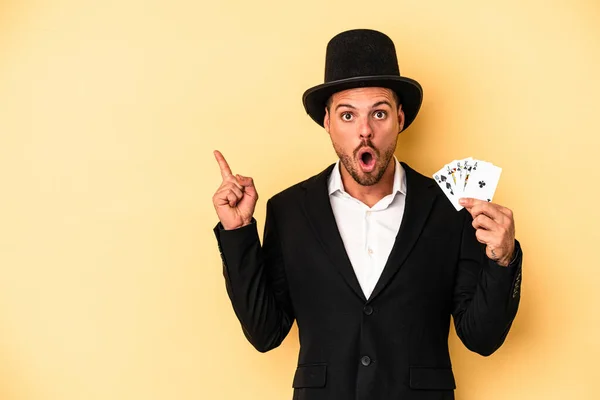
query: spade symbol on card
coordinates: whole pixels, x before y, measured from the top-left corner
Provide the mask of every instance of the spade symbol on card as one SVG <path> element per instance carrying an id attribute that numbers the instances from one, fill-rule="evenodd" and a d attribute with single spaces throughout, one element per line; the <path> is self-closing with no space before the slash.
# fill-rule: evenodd
<path id="1" fill-rule="evenodd" d="M 446 176 L 442 175 L 441 176 L 437 175 L 435 175 L 435 178 L 438 183 L 439 184 L 445 186 L 449 191 L 451 195 L 454 195 L 451 184 L 448 182 Z"/>

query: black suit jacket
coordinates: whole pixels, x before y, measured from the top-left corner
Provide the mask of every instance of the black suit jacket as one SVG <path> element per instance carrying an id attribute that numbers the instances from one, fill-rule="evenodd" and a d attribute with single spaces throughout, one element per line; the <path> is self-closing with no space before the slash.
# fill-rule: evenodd
<path id="1" fill-rule="evenodd" d="M 433 180 L 420 174 L 402 162 L 406 173 L 407 193 L 404 216 L 390 256 L 370 298 L 366 299 L 357 280 L 336 226 L 327 191 L 327 179 L 334 165 L 317 175 L 279 193 L 268 200 L 263 241 L 261 246 L 255 222 L 242 228 L 226 231 L 218 223 L 214 230 L 222 257 L 226 289 L 246 337 L 258 351 L 265 352 L 279 346 L 289 332 L 293 322 L 297 320 L 300 344 L 298 366 L 293 379 L 294 400 L 454 399 L 455 384 L 448 347 L 449 326 L 452 314 L 458 336 L 467 348 L 482 355 L 490 355 L 503 344 L 519 307 L 522 254 L 518 240 L 516 246 L 517 255 L 509 267 L 502 267 L 486 257 L 483 245 L 476 240 L 471 217 L 467 210 L 456 211 Z"/>

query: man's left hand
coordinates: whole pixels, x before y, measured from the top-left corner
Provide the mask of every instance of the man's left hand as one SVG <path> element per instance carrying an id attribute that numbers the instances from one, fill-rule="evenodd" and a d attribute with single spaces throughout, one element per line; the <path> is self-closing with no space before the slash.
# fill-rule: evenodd
<path id="1" fill-rule="evenodd" d="M 504 267 L 508 266 L 514 256 L 515 244 L 515 231 L 513 213 L 510 209 L 497 204 L 473 198 L 463 198 L 458 202 L 466 208 L 472 216 L 473 220 L 472 224 L 476 231 L 476 237 L 478 241 L 486 245 L 486 253 L 487 257 Z"/>

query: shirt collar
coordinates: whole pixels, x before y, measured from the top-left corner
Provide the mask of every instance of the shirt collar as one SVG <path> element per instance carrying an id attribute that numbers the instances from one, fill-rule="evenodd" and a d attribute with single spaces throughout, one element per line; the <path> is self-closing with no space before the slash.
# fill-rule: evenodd
<path id="1" fill-rule="evenodd" d="M 406 179 L 405 172 L 401 165 L 395 156 L 393 158 L 395 163 L 394 176 L 392 194 L 394 195 L 399 192 L 406 195 Z M 344 189 L 341 177 L 340 170 L 340 160 L 338 159 L 333 169 L 328 181 L 328 191 L 329 195 L 331 195 L 338 191 L 342 193 L 346 193 Z"/>

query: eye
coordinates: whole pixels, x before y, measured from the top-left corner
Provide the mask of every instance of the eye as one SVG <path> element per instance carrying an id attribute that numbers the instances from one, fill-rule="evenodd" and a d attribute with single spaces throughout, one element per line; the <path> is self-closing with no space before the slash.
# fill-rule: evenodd
<path id="1" fill-rule="evenodd" d="M 348 112 L 345 112 L 341 114 L 341 116 L 342 120 L 347 121 L 348 121 L 352 120 L 352 114 Z"/>
<path id="2" fill-rule="evenodd" d="M 387 116 L 387 112 L 382 110 L 379 110 L 375 112 L 374 115 L 376 119 L 383 119 Z"/>

